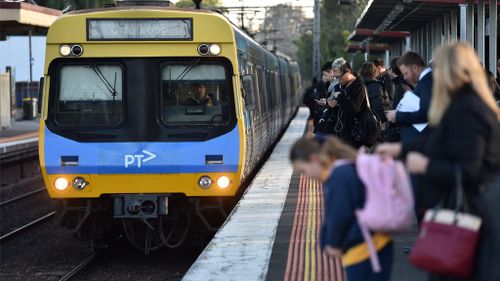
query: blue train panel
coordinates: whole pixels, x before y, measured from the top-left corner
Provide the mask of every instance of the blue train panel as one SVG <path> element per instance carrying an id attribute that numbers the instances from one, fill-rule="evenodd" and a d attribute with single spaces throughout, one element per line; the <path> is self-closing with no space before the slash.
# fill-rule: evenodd
<path id="1" fill-rule="evenodd" d="M 240 154 L 239 141 L 240 136 L 237 125 L 231 132 L 213 139 L 201 142 L 127 142 L 115 143 L 111 142 L 91 143 L 81 143 L 57 135 L 45 128 L 44 152 L 46 169 L 48 174 L 165 174 L 186 173 L 237 172 Z"/>

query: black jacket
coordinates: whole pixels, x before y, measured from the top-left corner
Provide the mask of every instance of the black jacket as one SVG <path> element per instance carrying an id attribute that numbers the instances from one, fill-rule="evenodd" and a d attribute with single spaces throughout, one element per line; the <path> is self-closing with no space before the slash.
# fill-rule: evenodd
<path id="1" fill-rule="evenodd" d="M 378 120 L 384 123 L 388 121 L 385 114 L 383 97 L 384 95 L 384 88 L 382 82 L 372 79 L 368 78 L 364 78 L 364 83 L 365 83 L 372 111 L 377 115 Z"/>
<path id="2" fill-rule="evenodd" d="M 500 124 L 495 115 L 472 89 L 467 88 L 461 91 L 452 101 L 445 113 L 440 123 L 428 136 L 424 150 L 424 154 L 430 159 L 424 179 L 426 192 L 426 199 L 427 208 L 433 207 L 447 193 L 454 188 L 455 165 L 458 164 L 462 170 L 463 184 L 466 192 L 470 194 L 476 194 L 481 183 L 500 170 Z"/>
<path id="3" fill-rule="evenodd" d="M 397 76 L 392 80 L 394 84 L 395 88 L 394 89 L 394 96 L 393 100 L 392 109 L 396 109 L 397 106 L 405 93 L 410 90 L 413 90 L 413 88 L 410 84 L 405 81 L 403 75 L 398 75 L 400 76 Z"/>
<path id="4" fill-rule="evenodd" d="M 387 94 L 387 98 L 390 106 L 391 103 L 392 105 L 393 98 L 394 100 L 395 90 L 395 85 L 393 81 L 393 80 L 396 76 L 395 74 L 388 70 L 380 77 L 380 83 L 381 81 L 384 88 L 384 90 Z"/>
<path id="5" fill-rule="evenodd" d="M 360 78 L 357 78 L 352 84 L 342 90 L 341 94 L 337 98 L 339 110 L 339 117 L 337 121 L 341 123 L 335 127 L 340 128 L 338 134 L 341 138 L 348 143 L 354 146 L 358 145 L 352 140 L 352 131 L 355 123 L 355 119 L 356 115 L 366 109 L 366 88 L 364 84 Z"/>
<path id="6" fill-rule="evenodd" d="M 430 100 L 431 100 L 433 80 L 431 71 L 422 78 L 422 79 L 417 82 L 414 92 L 420 99 L 420 107 L 419 111 L 413 112 L 397 112 L 396 117 L 396 124 L 399 126 L 410 126 L 411 124 L 426 123 L 428 120 L 427 116 L 430 105 Z"/>

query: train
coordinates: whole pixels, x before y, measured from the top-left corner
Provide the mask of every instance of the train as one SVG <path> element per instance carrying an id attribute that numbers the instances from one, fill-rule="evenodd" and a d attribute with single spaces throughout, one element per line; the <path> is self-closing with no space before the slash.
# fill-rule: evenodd
<path id="1" fill-rule="evenodd" d="M 204 228 L 211 232 L 227 215 L 224 202 L 236 196 L 245 182 L 284 130 L 301 103 L 301 81 L 298 63 L 285 56 L 268 50 L 218 12 L 198 9 L 182 9 L 159 5 L 146 6 L 116 5 L 111 7 L 70 12 L 62 15 L 52 24 L 47 33 L 44 75 L 40 80 L 40 101 L 39 158 L 42 175 L 49 195 L 58 202 L 57 215 L 61 225 L 71 229 L 79 238 L 97 240 L 112 232 L 114 226 L 120 227 L 134 246 L 147 252 L 162 246 L 177 247 L 185 238 L 189 228 Z"/>

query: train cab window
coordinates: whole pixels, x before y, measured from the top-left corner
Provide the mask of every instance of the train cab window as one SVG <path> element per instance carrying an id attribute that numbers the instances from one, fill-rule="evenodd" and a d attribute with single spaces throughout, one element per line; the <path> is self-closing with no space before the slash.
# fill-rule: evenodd
<path id="1" fill-rule="evenodd" d="M 229 122 L 231 108 L 229 88 L 226 66 L 222 64 L 213 63 L 204 63 L 199 59 L 194 60 L 183 62 L 174 62 L 166 64 L 162 67 L 161 73 L 162 77 L 162 100 L 161 105 L 162 119 L 165 124 L 169 126 L 185 126 L 208 125 L 216 126 L 225 125 Z"/>
<path id="2" fill-rule="evenodd" d="M 55 112 L 55 121 L 62 126 L 115 126 L 121 124 L 124 119 L 122 83 L 122 68 L 118 65 L 106 65 L 92 63 L 84 65 L 66 65 L 61 67 L 59 71 L 59 77 L 60 81 Z"/>

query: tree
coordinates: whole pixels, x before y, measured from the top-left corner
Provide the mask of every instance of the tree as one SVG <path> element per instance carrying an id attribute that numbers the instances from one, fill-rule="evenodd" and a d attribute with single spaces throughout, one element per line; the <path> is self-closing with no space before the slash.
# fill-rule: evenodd
<path id="1" fill-rule="evenodd" d="M 281 52 L 297 60 L 297 53 L 298 49 L 294 41 L 300 38 L 302 24 L 306 21 L 302 9 L 291 6 L 291 5 L 280 4 L 275 6 L 271 7 L 266 10 L 266 15 L 264 21 L 260 27 L 260 33 L 255 37 L 262 37 L 259 41 L 266 42 L 267 46 L 271 46 Z"/>
<path id="2" fill-rule="evenodd" d="M 323 0 L 321 8 L 321 22 L 320 31 L 321 29 L 320 44 L 321 60 L 322 64 L 338 57 L 345 57 L 348 61 L 350 58 L 345 50 L 348 44 L 347 38 L 354 28 L 357 20 L 369 0 L 354 0 L 352 5 L 341 5 L 338 0 Z M 296 41 L 299 51 L 298 61 L 303 69 L 302 73 L 303 77 L 313 77 L 310 71 L 312 58 L 312 40 L 306 36 L 302 36 L 301 39 Z"/>

